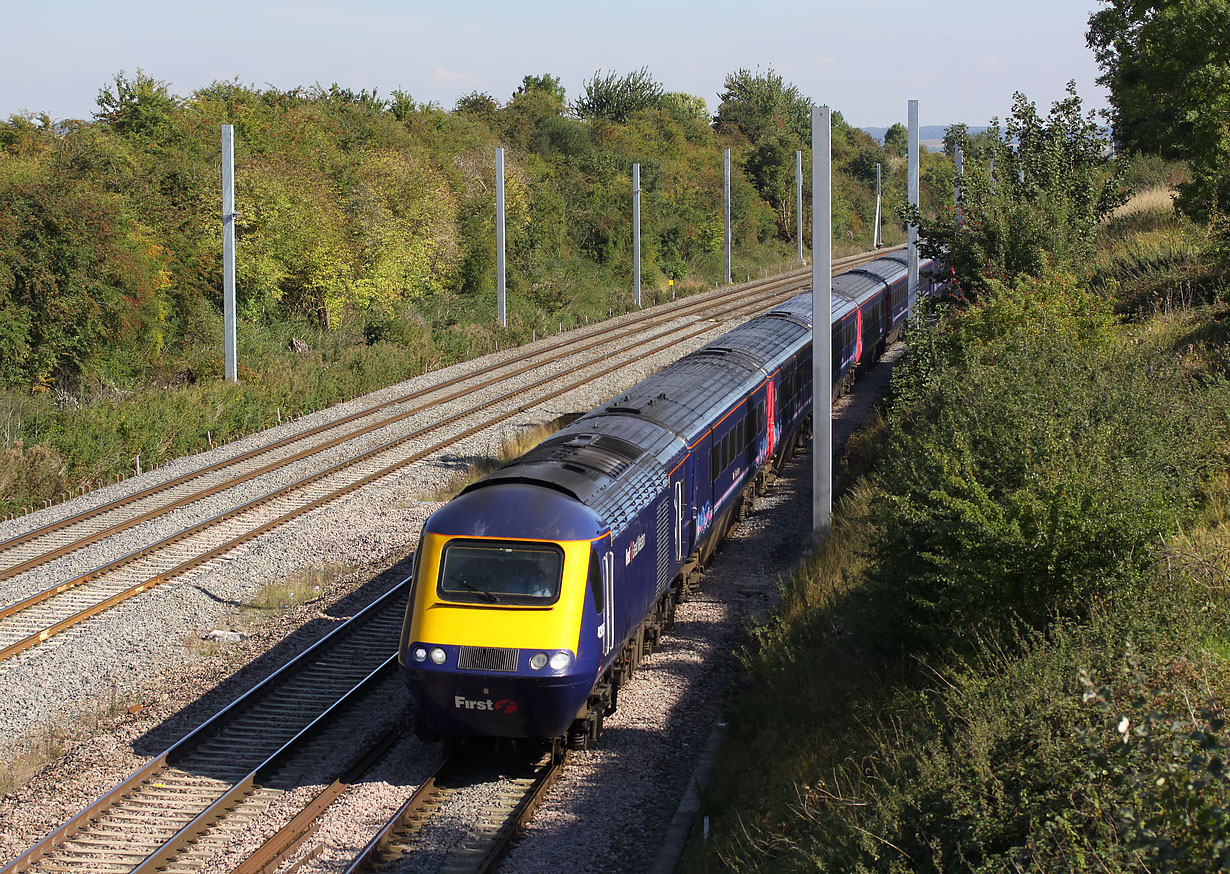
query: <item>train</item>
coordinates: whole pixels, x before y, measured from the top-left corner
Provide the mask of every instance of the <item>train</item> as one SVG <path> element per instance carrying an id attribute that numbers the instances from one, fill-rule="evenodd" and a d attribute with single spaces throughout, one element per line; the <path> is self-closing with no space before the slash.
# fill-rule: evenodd
<path id="1" fill-rule="evenodd" d="M 581 750 L 596 741 L 624 683 L 670 625 L 677 605 L 692 592 L 723 536 L 747 514 L 775 476 L 782 461 L 809 432 L 812 402 L 811 295 L 809 291 L 778 305 L 678 360 L 568 425 L 529 451 L 468 486 L 426 520 L 415 556 L 398 658 L 420 733 L 454 739 L 481 737 L 548 740 Z M 889 254 L 834 277 L 832 301 L 833 395 L 839 396 L 901 333 L 907 318 L 907 264 L 904 254 Z M 926 258 L 919 265 L 919 295 L 937 295 L 945 284 L 940 265 Z"/>

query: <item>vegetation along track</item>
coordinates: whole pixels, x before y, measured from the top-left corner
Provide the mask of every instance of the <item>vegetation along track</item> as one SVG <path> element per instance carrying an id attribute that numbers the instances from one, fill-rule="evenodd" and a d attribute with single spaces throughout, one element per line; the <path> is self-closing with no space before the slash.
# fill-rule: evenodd
<path id="1" fill-rule="evenodd" d="M 330 502 L 524 410 L 579 387 L 647 355 L 658 352 L 712 329 L 707 321 L 669 328 L 631 343 L 601 360 L 635 353 L 635 359 L 622 360 L 595 371 L 583 365 L 584 377 L 558 386 L 567 374 L 548 376 L 384 442 L 251 499 L 237 503 L 211 517 L 0 608 L 0 661 L 12 657 L 110 608 L 205 563 L 266 532 Z M 559 360 L 645 330 L 645 321 L 554 343 L 496 365 L 431 386 L 145 490 L 118 503 L 90 510 L 0 544 L 0 561 L 10 558 L 0 580 L 28 571 L 52 559 L 265 474 L 400 421 Z M 654 318 L 665 322 L 700 311 L 730 319 L 749 314 L 798 290 L 811 275 L 806 271 L 796 271 L 771 280 L 688 303 Z M 518 403 L 459 431 L 446 431 L 440 440 L 407 453 L 404 445 L 450 426 L 462 427 L 466 420 L 499 403 Z M 874 253 L 836 262 L 834 269 L 846 269 L 881 255 Z M 389 407 L 422 400 L 412 408 L 381 416 Z M 527 399 L 527 391 L 534 389 L 547 392 Z M 307 449 L 295 449 L 293 442 L 308 441 Z"/>
<path id="2" fill-rule="evenodd" d="M 193 872 L 291 787 L 317 782 L 319 767 L 330 749 L 353 750 L 351 764 L 338 766 L 352 776 L 393 739 L 388 734 L 371 730 L 365 744 L 363 731 L 401 686 L 394 655 L 408 584 L 405 580 L 100 798 L 1 870 L 0 874 L 34 871 L 75 872 Z M 337 794 L 336 782 L 306 807 L 314 810 Z M 269 861 L 258 853 L 238 870 L 262 870 L 258 862 Z"/>
<path id="3" fill-rule="evenodd" d="M 433 777 L 423 783 L 363 850 L 347 870 L 347 874 L 376 871 L 399 872 L 438 872 L 442 874 L 481 874 L 491 871 L 563 767 L 566 752 L 497 749 L 485 744 L 456 750 Z"/>

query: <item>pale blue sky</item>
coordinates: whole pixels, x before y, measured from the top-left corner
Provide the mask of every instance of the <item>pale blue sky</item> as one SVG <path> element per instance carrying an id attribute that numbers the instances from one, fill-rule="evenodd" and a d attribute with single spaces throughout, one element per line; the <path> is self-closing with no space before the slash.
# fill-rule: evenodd
<path id="1" fill-rule="evenodd" d="M 598 4 L 475 0 L 434 0 L 430 3 L 377 0 L 289 2 L 225 0 L 188 4 L 165 0 L 130 0 L 115 5 L 65 0 L 3 0 L 0 15 L 6 30 L 0 70 L 0 119 L 21 111 L 47 112 L 54 118 L 89 118 L 98 90 L 122 69 L 130 75 L 139 67 L 181 95 L 217 79 L 283 88 L 335 82 L 355 90 L 377 88 L 383 96 L 398 88 L 451 109 L 458 97 L 478 89 L 506 101 L 527 73 L 559 75 L 571 101 L 597 70 L 625 73 L 645 66 L 666 89 L 702 95 L 713 112 L 726 72 L 771 67 L 819 103 L 829 103 L 856 126 L 883 126 L 905 118 L 907 99 L 919 98 L 921 124 L 982 123 L 1008 112 L 1013 91 L 1022 90 L 1045 111 L 1073 78 L 1087 107 L 1103 108 L 1106 94 L 1094 81 L 1099 71 L 1083 41 L 1087 19 L 1097 0 L 1034 0 L 1030 3 L 972 0 L 803 2 L 799 0 L 713 0 L 707 3 L 642 0 Z"/>

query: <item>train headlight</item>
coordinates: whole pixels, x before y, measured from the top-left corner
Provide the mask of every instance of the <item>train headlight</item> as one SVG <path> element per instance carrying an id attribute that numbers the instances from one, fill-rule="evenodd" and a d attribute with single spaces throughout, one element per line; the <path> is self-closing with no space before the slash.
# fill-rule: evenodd
<path id="1" fill-rule="evenodd" d="M 443 665 L 445 662 L 447 657 L 445 651 L 439 647 L 435 647 L 430 650 L 430 657 L 433 663 L 437 665 Z"/>
<path id="2" fill-rule="evenodd" d="M 534 670 L 540 670 L 548 664 L 548 656 L 544 653 L 540 652 L 531 657 L 529 661 L 530 668 Z"/>
<path id="3" fill-rule="evenodd" d="M 413 659 L 417 662 L 421 662 L 425 661 L 428 655 L 426 648 L 420 646 L 415 648 L 412 653 Z"/>
<path id="4" fill-rule="evenodd" d="M 562 670 L 568 667 L 571 662 L 571 653 L 567 651 L 561 651 L 553 654 L 550 658 L 549 663 L 552 670 Z"/>

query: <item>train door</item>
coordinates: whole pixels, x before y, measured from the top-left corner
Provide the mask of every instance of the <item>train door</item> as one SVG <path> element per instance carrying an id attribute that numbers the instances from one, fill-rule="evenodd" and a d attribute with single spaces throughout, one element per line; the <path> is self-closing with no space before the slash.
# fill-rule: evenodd
<path id="1" fill-rule="evenodd" d="M 675 553 L 674 557 L 676 564 L 682 563 L 685 551 L 684 530 L 685 507 L 683 493 L 683 481 L 680 479 L 673 482 L 673 510 Z"/>
<path id="2" fill-rule="evenodd" d="M 776 399 L 776 383 L 771 375 L 766 383 L 765 411 L 764 422 L 766 430 L 766 448 L 765 459 L 767 463 L 774 455 L 781 430 L 778 421 L 778 415 Z"/>
<path id="3" fill-rule="evenodd" d="M 610 653 L 616 644 L 615 617 L 616 608 L 614 579 L 615 563 L 615 555 L 613 550 L 608 550 L 602 557 L 601 568 L 604 608 L 602 619 L 602 646 L 604 659 Z"/>
<path id="4" fill-rule="evenodd" d="M 717 449 L 711 433 L 703 438 L 693 449 L 691 456 L 691 488 L 692 492 L 690 510 L 692 528 L 691 533 L 691 546 L 693 550 L 699 549 L 706 534 L 713 517 L 713 502 L 714 496 L 712 474 L 713 459 L 711 454 Z"/>

